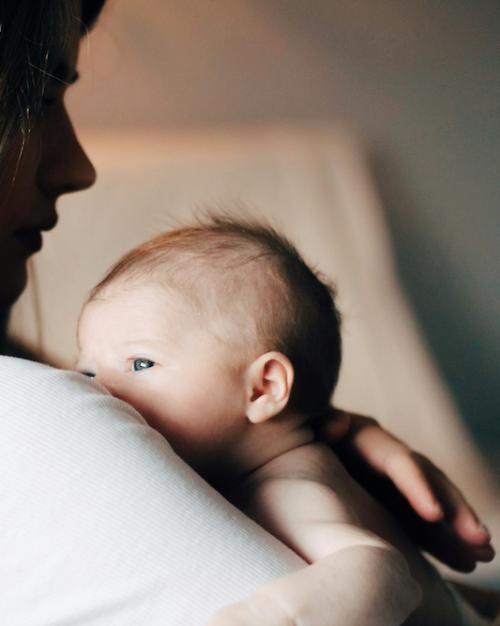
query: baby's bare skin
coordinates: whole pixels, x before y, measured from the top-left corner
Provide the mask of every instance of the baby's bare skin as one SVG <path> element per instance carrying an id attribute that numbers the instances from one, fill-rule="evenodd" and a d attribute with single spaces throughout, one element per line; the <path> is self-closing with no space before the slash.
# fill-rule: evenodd
<path id="1" fill-rule="evenodd" d="M 445 584 L 385 512 L 354 483 L 330 451 L 316 443 L 308 417 L 312 407 L 327 405 L 338 364 L 327 359 L 337 353 L 332 332 L 339 326 L 330 290 L 292 253 L 293 263 L 301 263 L 301 277 L 308 275 L 322 295 L 315 304 L 325 326 L 321 341 L 329 335 L 332 349 L 317 354 L 324 360 L 313 369 L 319 382 L 310 377 L 297 384 L 299 372 L 286 354 L 301 354 L 318 346 L 308 332 L 319 325 L 319 319 L 304 327 L 304 333 L 288 333 L 286 323 L 281 330 L 292 344 L 304 336 L 308 342 L 285 352 L 265 348 L 279 340 L 260 329 L 263 306 L 277 285 L 281 287 L 296 273 L 285 272 L 275 286 L 268 262 L 259 267 L 233 311 L 227 287 L 248 284 L 241 276 L 227 280 L 227 260 L 217 266 L 218 278 L 206 293 L 206 299 L 218 305 L 201 316 L 202 301 L 179 290 L 177 258 L 172 284 L 163 284 L 164 275 L 150 276 L 148 251 L 151 247 L 172 253 L 172 237 L 185 237 L 185 230 L 161 237 L 130 253 L 117 267 L 129 267 L 145 252 L 144 276 L 127 277 L 127 272 L 109 277 L 95 291 L 80 316 L 78 369 L 105 385 L 110 392 L 133 405 L 171 444 L 174 450 L 226 496 L 228 482 L 234 486 L 234 502 L 304 558 L 311 565 L 262 587 L 249 598 L 216 614 L 210 626 L 288 626 L 295 623 L 304 626 L 398 626 L 417 608 L 424 590 L 424 604 L 407 624 L 446 626 L 458 623 L 458 612 Z M 279 332 L 273 323 L 288 311 L 289 300 L 302 312 L 295 290 L 303 287 L 301 282 L 287 293 L 267 321 L 269 333 Z M 273 254 L 290 255 L 290 245 L 280 240 Z M 197 289 L 205 285 L 206 258 L 195 274 L 200 278 Z M 268 259 L 269 247 L 264 255 L 252 246 L 251 259 Z M 205 245 L 207 232 L 198 228 L 199 246 Z M 301 388 L 311 389 L 312 398 L 301 397 Z M 180 265 L 187 268 L 194 259 L 189 254 Z M 259 324 L 246 316 L 257 312 Z M 288 321 L 295 328 L 298 316 Z M 266 285 L 257 291 L 260 278 Z M 241 268 L 239 256 L 233 267 Z M 245 279 L 249 268 L 245 257 Z M 241 333 L 247 327 L 256 332 Z"/>
<path id="2" fill-rule="evenodd" d="M 323 445 L 312 443 L 291 450 L 273 459 L 250 474 L 233 499 L 236 505 L 296 551 L 309 563 L 323 559 L 332 552 L 337 552 L 350 545 L 367 545 L 383 547 L 384 541 L 398 549 L 406 558 L 411 574 L 422 589 L 422 603 L 404 623 L 409 626 L 456 626 L 460 621 L 456 606 L 447 586 L 433 567 L 427 562 L 386 510 L 365 492 L 348 474 L 343 466 L 330 449 Z M 360 590 L 360 602 L 364 598 Z"/>

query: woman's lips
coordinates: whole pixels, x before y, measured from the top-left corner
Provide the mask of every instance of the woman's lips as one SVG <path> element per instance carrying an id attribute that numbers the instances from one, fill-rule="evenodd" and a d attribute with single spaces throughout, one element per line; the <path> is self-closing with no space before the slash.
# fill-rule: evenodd
<path id="1" fill-rule="evenodd" d="M 43 244 L 42 237 L 40 230 L 36 229 L 20 229 L 14 233 L 15 237 L 30 254 L 36 253 L 41 249 Z"/>

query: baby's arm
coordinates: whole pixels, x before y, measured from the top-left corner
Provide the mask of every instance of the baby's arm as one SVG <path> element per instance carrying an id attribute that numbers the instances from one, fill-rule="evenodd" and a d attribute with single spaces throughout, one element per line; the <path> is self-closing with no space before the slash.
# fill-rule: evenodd
<path id="1" fill-rule="evenodd" d="M 374 626 L 389 626 L 401 624 L 420 602 L 420 591 L 410 574 L 405 560 L 400 553 L 387 543 L 357 525 L 353 514 L 328 486 L 310 480 L 280 478 L 267 480 L 254 492 L 249 512 L 257 521 L 313 565 L 270 583 L 245 600 L 217 613 L 210 626 L 329 626 L 359 624 Z"/>
<path id="2" fill-rule="evenodd" d="M 209 623 L 209 626 L 351 626 L 361 624 L 365 626 L 400 626 L 419 603 L 419 591 L 409 573 L 403 557 L 396 552 L 372 546 L 356 546 L 328 556 L 304 569 L 271 582 L 243 601 L 220 610 Z M 363 584 L 368 579 L 371 584 Z"/>

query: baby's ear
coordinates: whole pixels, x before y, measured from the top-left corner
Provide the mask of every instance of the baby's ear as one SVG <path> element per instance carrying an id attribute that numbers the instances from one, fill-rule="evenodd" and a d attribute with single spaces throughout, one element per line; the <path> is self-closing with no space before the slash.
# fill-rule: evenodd
<path id="1" fill-rule="evenodd" d="M 294 378 L 294 369 L 289 359 L 282 353 L 274 351 L 263 354 L 255 359 L 248 368 L 246 375 L 247 397 L 247 408 L 246 417 L 253 423 L 261 423 L 279 414 L 286 406 L 289 400 Z"/>

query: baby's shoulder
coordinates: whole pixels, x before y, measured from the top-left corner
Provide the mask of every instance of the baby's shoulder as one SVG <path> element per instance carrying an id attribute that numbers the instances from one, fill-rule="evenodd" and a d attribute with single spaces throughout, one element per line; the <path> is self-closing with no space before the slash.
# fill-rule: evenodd
<path id="1" fill-rule="evenodd" d="M 258 483 L 267 482 L 272 480 L 283 479 L 298 481 L 309 481 L 324 484 L 332 489 L 336 478 L 345 471 L 341 463 L 332 450 L 322 443 L 313 442 L 290 450 L 274 458 L 256 471 L 253 478 Z"/>
<path id="2" fill-rule="evenodd" d="M 330 528 L 329 524 L 341 522 L 351 524 L 357 521 L 357 517 L 351 507 L 348 496 L 349 490 L 342 477 L 335 476 L 343 468 L 333 453 L 326 447 L 319 444 L 308 444 L 288 451 L 264 465 L 250 475 L 238 491 L 236 505 L 259 523 L 276 534 L 277 523 L 280 528 L 285 528 L 296 537 L 304 537 L 313 529 L 317 529 L 317 521 L 322 520 L 323 528 Z"/>

